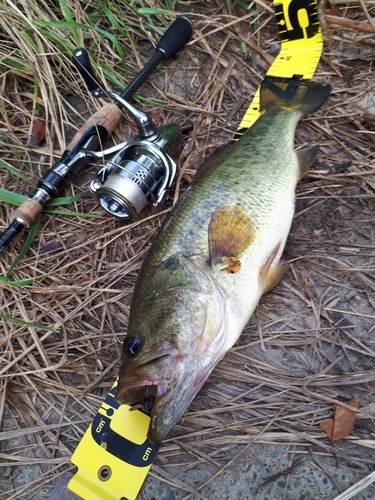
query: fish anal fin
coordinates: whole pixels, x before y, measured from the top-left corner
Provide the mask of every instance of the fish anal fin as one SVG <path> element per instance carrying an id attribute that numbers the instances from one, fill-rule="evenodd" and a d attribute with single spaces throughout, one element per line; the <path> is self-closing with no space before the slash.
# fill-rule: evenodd
<path id="1" fill-rule="evenodd" d="M 304 177 L 303 176 L 313 164 L 315 160 L 319 150 L 319 145 L 315 145 L 296 151 L 299 167 L 300 178 Z"/>
<path id="2" fill-rule="evenodd" d="M 265 293 L 272 289 L 281 279 L 284 275 L 288 269 L 288 266 L 284 264 L 274 264 L 275 258 L 276 260 L 281 245 L 281 241 L 274 249 L 269 256 L 261 268 L 259 274 L 259 279 L 263 286 L 263 293 Z"/>
<path id="3" fill-rule="evenodd" d="M 283 277 L 288 270 L 289 266 L 285 264 L 278 264 L 271 270 L 270 270 L 265 279 L 264 284 L 265 287 L 263 293 L 266 293 L 272 289 Z"/>
<path id="4" fill-rule="evenodd" d="M 240 258 L 243 253 L 250 245 L 254 239 L 255 231 L 249 216 L 243 208 L 239 206 L 228 206 L 217 207 L 210 221 L 208 235 L 210 261 L 211 265 L 222 264 L 225 260 L 228 265 L 225 269 L 229 272 L 234 273 L 240 271 Z"/>

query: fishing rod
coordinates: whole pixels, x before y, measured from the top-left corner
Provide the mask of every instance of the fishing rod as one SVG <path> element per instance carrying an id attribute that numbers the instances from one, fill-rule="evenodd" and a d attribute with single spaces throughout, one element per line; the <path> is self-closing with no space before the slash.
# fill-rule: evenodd
<path id="1" fill-rule="evenodd" d="M 0 236 L 0 254 L 24 228 L 30 228 L 49 200 L 58 196 L 69 181 L 81 172 L 84 166 L 90 161 L 111 158 L 104 167 L 98 169 L 96 180 L 91 183 L 90 190 L 98 199 L 103 208 L 110 213 L 127 222 L 135 220 L 139 213 L 152 201 L 155 207 L 161 204 L 167 195 L 176 173 L 176 165 L 168 154 L 166 149 L 179 137 L 179 126 L 174 124 L 157 127 L 148 114 L 141 111 L 128 101 L 162 61 L 170 58 L 180 50 L 192 37 L 192 24 L 187 18 L 182 17 L 175 20 L 163 35 L 156 47 L 156 52 L 121 95 L 100 88 L 95 77 L 88 53 L 84 48 L 75 49 L 72 61 L 83 78 L 88 89 L 95 98 L 111 98 L 114 103 L 108 103 L 96 112 L 77 132 L 60 159 L 38 182 L 36 192 L 29 198 L 14 212 L 12 222 Z M 126 111 L 134 121 L 139 132 L 136 137 L 103 151 L 99 151 L 103 142 L 112 134 L 122 114 L 122 110 Z"/>

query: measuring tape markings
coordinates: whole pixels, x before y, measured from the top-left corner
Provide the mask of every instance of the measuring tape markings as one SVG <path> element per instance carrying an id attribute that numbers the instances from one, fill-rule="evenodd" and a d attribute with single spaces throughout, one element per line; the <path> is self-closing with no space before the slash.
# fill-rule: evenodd
<path id="1" fill-rule="evenodd" d="M 131 407 L 127 405 L 120 405 L 115 399 L 117 385 L 116 381 L 101 406 L 92 423 L 81 440 L 72 457 L 72 463 L 78 467 L 78 471 L 69 482 L 68 488 L 86 500 L 117 500 L 121 499 L 134 500 L 137 496 L 160 446 L 149 442 L 146 437 L 149 425 L 149 416 L 139 411 L 130 411 Z"/>
<path id="2" fill-rule="evenodd" d="M 323 47 L 323 42 L 316 1 L 296 0 L 275 0 L 274 4 L 275 14 L 281 40 L 281 50 L 266 74 L 266 78 L 279 78 L 295 80 L 310 80 L 315 72 L 320 59 Z M 259 87 L 238 128 L 233 140 L 237 140 L 256 120 L 260 115 L 260 90 Z"/>
<path id="3" fill-rule="evenodd" d="M 86 500 L 135 500 L 156 455 L 160 445 L 155 445 L 146 440 L 150 418 L 139 410 L 131 411 L 129 405 L 119 405 L 114 398 L 117 382 L 116 381 L 78 446 L 72 457 L 72 462 L 78 467 L 78 471 L 70 481 L 68 488 Z M 281 50 L 266 75 L 266 79 L 297 81 L 307 81 L 311 79 L 320 60 L 323 44 L 316 0 L 274 0 L 274 7 L 281 40 Z M 237 140 L 256 120 L 260 115 L 260 90 L 258 89 L 239 126 L 233 140 Z"/>

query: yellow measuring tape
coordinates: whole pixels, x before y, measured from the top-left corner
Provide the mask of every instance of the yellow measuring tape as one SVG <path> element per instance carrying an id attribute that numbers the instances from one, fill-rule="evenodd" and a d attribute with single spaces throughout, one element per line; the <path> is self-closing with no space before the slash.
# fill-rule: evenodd
<path id="1" fill-rule="evenodd" d="M 154 445 L 147 440 L 147 435 L 150 417 L 138 410 L 130 411 L 131 407 L 118 404 L 114 398 L 117 381 L 109 393 L 72 457 L 72 461 L 79 469 L 68 484 L 69 489 L 85 500 L 135 500 L 155 457 L 160 445 Z M 274 7 L 281 40 L 281 50 L 267 73 L 266 78 L 298 81 L 311 79 L 319 62 L 323 45 L 316 0 L 274 0 Z M 258 89 L 233 139 L 238 139 L 246 129 L 250 127 L 260 115 L 260 94 Z"/>
<path id="2" fill-rule="evenodd" d="M 150 417 L 140 411 L 130 411 L 131 407 L 127 405 L 119 405 L 114 398 L 117 387 L 116 381 L 87 431 L 78 446 L 72 457 L 72 462 L 78 467 L 78 471 L 68 484 L 68 488 L 85 500 L 131 500 L 135 499 L 145 479 L 160 446 L 150 443 L 146 438 Z"/>
<path id="3" fill-rule="evenodd" d="M 316 1 L 304 0 L 274 0 L 275 15 L 278 25 L 281 42 L 281 50 L 267 73 L 265 78 L 284 79 L 289 79 L 294 81 L 303 80 L 307 81 L 311 79 L 316 69 L 320 59 L 323 47 L 323 42 Z M 260 89 L 258 89 L 238 128 L 235 139 L 255 122 L 260 113 Z"/>

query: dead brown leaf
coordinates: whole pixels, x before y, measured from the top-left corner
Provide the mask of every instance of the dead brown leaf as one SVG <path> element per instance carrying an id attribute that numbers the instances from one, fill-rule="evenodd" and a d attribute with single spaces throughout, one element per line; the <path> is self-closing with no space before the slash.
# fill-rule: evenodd
<path id="1" fill-rule="evenodd" d="M 357 416 L 356 412 L 341 406 L 335 405 L 333 406 L 334 412 L 334 419 L 324 421 L 319 424 L 320 426 L 326 433 L 332 442 L 340 440 L 346 437 L 353 431 Z M 358 398 L 355 396 L 349 404 L 351 407 L 358 409 Z"/>
<path id="2" fill-rule="evenodd" d="M 32 136 L 30 137 L 29 144 L 31 146 L 40 146 L 43 140 L 45 139 L 46 135 L 46 125 L 44 121 L 38 120 L 33 123 L 32 130 Z"/>

